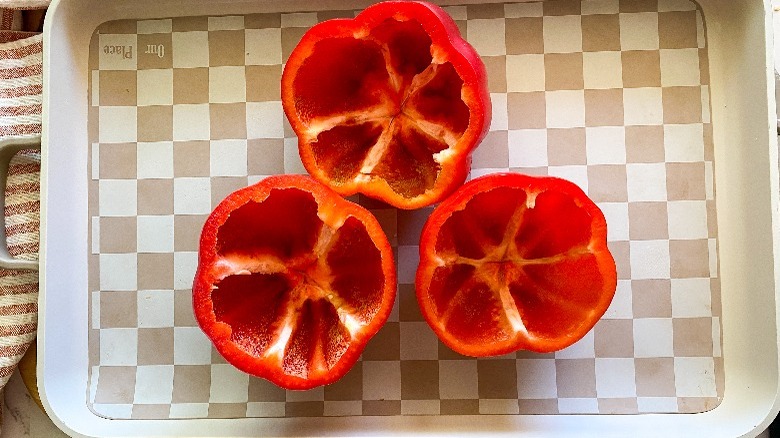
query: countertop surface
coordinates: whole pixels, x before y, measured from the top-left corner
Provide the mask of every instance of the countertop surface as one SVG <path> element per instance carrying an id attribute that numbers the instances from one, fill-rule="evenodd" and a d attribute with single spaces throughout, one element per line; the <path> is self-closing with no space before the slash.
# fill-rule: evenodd
<path id="1" fill-rule="evenodd" d="M 4 389 L 3 416 L 2 425 L 0 429 L 0 438 L 39 437 L 56 438 L 68 436 L 56 427 L 49 418 L 37 405 L 28 392 L 17 369 Z"/>

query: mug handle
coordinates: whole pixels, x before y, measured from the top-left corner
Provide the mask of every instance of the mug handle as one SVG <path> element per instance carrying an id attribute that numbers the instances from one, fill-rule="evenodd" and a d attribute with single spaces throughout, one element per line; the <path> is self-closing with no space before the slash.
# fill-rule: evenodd
<path id="1" fill-rule="evenodd" d="M 41 136 L 30 136 L 32 137 L 13 138 L 0 140 L 0 212 L 5 212 L 5 189 L 8 176 L 9 166 L 11 160 L 19 151 L 27 149 L 41 149 Z M 5 225 L 0 228 L 0 268 L 18 270 L 38 270 L 39 265 L 37 260 L 25 260 L 17 259 L 10 255 L 8 249 Z"/>

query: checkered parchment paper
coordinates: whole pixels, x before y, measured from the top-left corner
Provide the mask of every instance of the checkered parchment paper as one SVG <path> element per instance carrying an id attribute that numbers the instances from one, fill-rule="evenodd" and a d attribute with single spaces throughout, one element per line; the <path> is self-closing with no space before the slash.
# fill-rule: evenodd
<path id="1" fill-rule="evenodd" d="M 356 11 L 339 11 L 109 22 L 97 28 L 91 45 L 90 136 L 90 381 L 87 403 L 97 414 L 111 418 L 152 419 L 388 415 L 412 415 L 700 412 L 714 408 L 722 398 L 724 382 L 720 328 L 720 308 L 705 18 L 690 1 L 557 0 L 548 2 L 470 5 L 446 7 L 487 65 L 493 108 L 492 130 L 473 156 L 472 176 L 501 171 L 556 175 L 578 183 L 605 212 L 619 277 L 616 296 L 606 315 L 586 337 L 572 347 L 553 354 L 516 353 L 484 360 L 459 356 L 440 343 L 419 314 L 413 288 L 420 229 L 431 209 L 400 211 L 372 200 L 358 199 L 378 216 L 397 252 L 399 291 L 394 312 L 352 370 L 336 384 L 302 392 L 286 391 L 235 370 L 215 352 L 193 318 L 190 290 L 196 264 L 199 232 L 208 214 L 226 194 L 275 173 L 303 173 L 295 137 L 283 114 L 279 91 L 283 63 L 308 27 L 329 17 L 353 17 Z"/>

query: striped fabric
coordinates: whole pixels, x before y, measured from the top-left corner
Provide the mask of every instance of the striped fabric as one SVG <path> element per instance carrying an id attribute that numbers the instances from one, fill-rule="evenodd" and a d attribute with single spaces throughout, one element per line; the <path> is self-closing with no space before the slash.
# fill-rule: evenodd
<path id="1" fill-rule="evenodd" d="M 20 9 L 23 2 L 16 1 L 0 0 L 0 44 L 21 40 L 36 35 L 36 33 L 23 30 L 24 26 L 24 22 L 23 11 Z"/>
<path id="2" fill-rule="evenodd" d="M 41 9 L 45 9 L 49 4 L 51 0 L 0 0 L 0 8 L 5 9 L 28 10 Z"/>
<path id="3" fill-rule="evenodd" d="M 20 12 L 0 9 L 0 97 L 0 139 L 36 135 L 41 133 L 42 75 L 42 56 L 43 42 L 42 35 L 20 31 Z M 25 352 L 35 337 L 37 328 L 38 275 L 37 271 L 17 271 L 0 269 L 0 388 L 4 387 Z M 20 259 L 37 260 L 39 237 L 39 185 L 40 153 L 36 151 L 22 151 L 11 161 L 6 189 L 5 226 L 10 254 Z M 6 6 L 9 2 L 0 1 L 0 6 Z"/>

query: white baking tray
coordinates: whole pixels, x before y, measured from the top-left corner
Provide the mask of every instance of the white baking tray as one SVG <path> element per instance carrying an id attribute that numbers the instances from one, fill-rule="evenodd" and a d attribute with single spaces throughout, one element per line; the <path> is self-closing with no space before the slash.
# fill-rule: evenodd
<path id="1" fill-rule="evenodd" d="M 717 205 L 722 314 L 722 347 L 725 366 L 725 392 L 717 408 L 698 414 L 417 416 L 158 420 L 109 419 L 95 414 L 85 403 L 88 398 L 88 257 L 90 253 L 88 202 L 88 130 L 89 42 L 98 24 L 124 18 L 149 19 L 183 16 L 243 15 L 252 13 L 309 11 L 313 9 L 359 9 L 369 2 L 343 1 L 310 2 L 296 1 L 121 1 L 54 0 L 46 20 L 44 133 L 43 138 L 41 271 L 39 388 L 50 416 L 66 433 L 89 436 L 405 435 L 451 435 L 473 433 L 500 435 L 598 436 L 613 435 L 689 435 L 697 432 L 713 436 L 753 435 L 765 429 L 778 410 L 778 344 L 775 254 L 777 249 L 778 159 L 775 132 L 770 3 L 755 1 L 730 2 L 722 1 L 699 2 L 707 29 Z M 453 1 L 440 4 L 474 4 L 478 1 Z M 618 2 L 594 0 L 592 4 Z"/>

